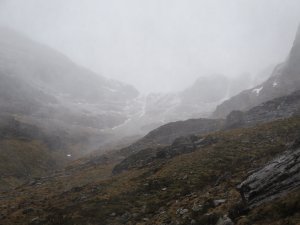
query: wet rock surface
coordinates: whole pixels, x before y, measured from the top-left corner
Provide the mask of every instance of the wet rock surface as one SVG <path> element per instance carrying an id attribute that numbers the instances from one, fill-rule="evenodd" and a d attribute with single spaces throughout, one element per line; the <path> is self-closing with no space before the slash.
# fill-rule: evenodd
<path id="1" fill-rule="evenodd" d="M 290 150 L 285 152 L 279 157 L 269 163 L 264 167 L 251 175 L 244 181 L 238 186 L 241 196 L 244 201 L 250 208 L 272 200 L 285 194 L 295 189 L 300 188 L 300 149 L 299 147 L 294 150 Z"/>

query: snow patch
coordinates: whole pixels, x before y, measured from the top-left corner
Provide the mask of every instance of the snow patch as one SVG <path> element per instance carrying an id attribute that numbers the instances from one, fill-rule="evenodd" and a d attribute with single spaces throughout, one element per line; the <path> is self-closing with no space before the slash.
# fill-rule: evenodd
<path id="1" fill-rule="evenodd" d="M 67 157 L 71 157 L 72 155 L 71 154 L 67 154 Z"/>
<path id="2" fill-rule="evenodd" d="M 132 118 L 128 118 L 128 119 L 123 122 L 123 123 L 111 128 L 113 130 L 115 130 L 126 125 L 127 124 L 132 120 Z"/>
<path id="3" fill-rule="evenodd" d="M 259 88 L 257 88 L 252 90 L 252 92 L 257 94 L 258 96 L 263 88 L 263 86 Z"/>
<path id="4" fill-rule="evenodd" d="M 278 84 L 275 80 L 272 85 L 274 87 L 276 87 Z"/>

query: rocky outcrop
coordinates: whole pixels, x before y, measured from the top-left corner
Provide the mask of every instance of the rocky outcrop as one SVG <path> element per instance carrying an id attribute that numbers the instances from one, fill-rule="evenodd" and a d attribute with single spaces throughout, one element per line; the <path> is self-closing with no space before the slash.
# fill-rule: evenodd
<path id="1" fill-rule="evenodd" d="M 277 158 L 269 163 L 264 167 L 251 175 L 237 187 L 240 192 L 242 199 L 250 208 L 272 200 L 276 198 L 286 194 L 292 190 L 300 188 L 300 149 L 299 147 L 296 149 L 287 151 Z"/>
<path id="2" fill-rule="evenodd" d="M 133 168 L 140 168 L 151 165 L 153 163 L 159 166 L 159 162 L 163 162 L 165 159 L 169 159 L 175 157 L 175 156 L 192 152 L 201 147 L 207 146 L 212 144 L 218 141 L 210 137 L 201 138 L 201 136 L 191 135 L 190 136 L 182 137 L 177 138 L 170 146 L 143 149 L 136 153 L 130 155 L 117 165 L 115 167 L 113 170 L 113 174 L 117 174 L 123 171 Z"/>
<path id="3" fill-rule="evenodd" d="M 292 94 L 274 99 L 261 104 L 245 112 L 239 111 L 234 111 L 230 113 L 227 117 L 225 122 L 224 129 L 227 129 L 239 127 L 252 126 L 257 124 L 279 119 L 287 118 L 296 115 L 300 115 L 300 91 L 297 91 Z"/>
<path id="4" fill-rule="evenodd" d="M 175 139 L 180 137 L 185 136 L 196 134 L 203 134 L 216 131 L 222 128 L 224 122 L 223 120 L 203 119 L 190 119 L 190 120 L 174 122 L 164 125 L 154 130 L 149 133 L 144 137 L 133 144 L 127 147 L 120 150 L 121 155 L 125 156 L 129 156 L 131 154 L 136 153 L 144 149 L 150 148 L 154 149 L 158 147 L 166 146 L 172 144 Z"/>
<path id="5" fill-rule="evenodd" d="M 288 57 L 286 61 L 276 67 L 271 75 L 271 77 L 261 84 L 252 89 L 246 90 L 219 105 L 213 115 L 214 118 L 225 118 L 230 112 L 235 110 L 244 111 L 249 109 L 262 103 L 281 96 L 287 95 L 295 91 L 300 89 L 300 68 L 299 64 L 300 60 L 300 27 L 299 27 L 293 46 Z"/>

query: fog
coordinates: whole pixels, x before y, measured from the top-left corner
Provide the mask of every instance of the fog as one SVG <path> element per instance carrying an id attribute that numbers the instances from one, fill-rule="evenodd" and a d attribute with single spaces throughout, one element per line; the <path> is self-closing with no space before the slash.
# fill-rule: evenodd
<path id="1" fill-rule="evenodd" d="M 150 1 L 142 0 L 114 0 L 110 1 L 98 0 L 66 0 L 62 1 L 56 0 L 47 1 L 33 0 L 1 0 L 0 5 L 0 24 L 11 27 L 24 33 L 31 38 L 47 44 L 69 56 L 74 61 L 91 69 L 104 76 L 126 82 L 133 85 L 142 93 L 153 92 L 162 92 L 182 90 L 193 83 L 196 78 L 217 73 L 232 77 L 250 74 L 255 75 L 269 67 L 283 61 L 291 46 L 300 17 L 300 1 L 296 0 L 283 1 L 279 0 L 200 0 L 154 0 Z"/>

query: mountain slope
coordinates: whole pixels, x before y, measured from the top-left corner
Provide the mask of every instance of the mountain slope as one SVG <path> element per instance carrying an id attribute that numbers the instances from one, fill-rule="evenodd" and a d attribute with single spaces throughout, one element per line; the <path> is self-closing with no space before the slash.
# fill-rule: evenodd
<path id="1" fill-rule="evenodd" d="M 218 132 L 203 136 L 207 139 L 212 139 L 216 141 L 199 147 L 188 153 L 178 155 L 170 159 L 166 158 L 138 167 L 133 168 L 119 176 L 108 177 L 113 165 L 109 164 L 93 165 L 85 169 L 78 169 L 66 170 L 54 176 L 37 180 L 37 182 L 22 186 L 15 190 L 5 194 L 1 194 L 0 202 L 1 212 L 0 222 L 4 224 L 100 224 L 155 224 L 187 224 L 194 223 L 215 225 L 218 220 L 226 219 L 225 214 L 230 216 L 237 224 L 253 224 L 257 225 L 282 224 L 288 220 L 292 224 L 299 224 L 299 207 L 298 203 L 299 187 L 278 199 L 265 203 L 262 208 L 257 207 L 239 212 L 239 217 L 235 213 L 239 206 L 241 198 L 235 186 L 240 183 L 255 170 L 262 167 L 277 155 L 281 155 L 287 149 L 292 147 L 294 142 L 299 138 L 300 124 L 299 116 L 287 119 L 272 122 L 253 127 Z M 261 217 L 256 211 L 260 209 L 265 216 Z M 276 212 L 284 212 L 284 209 L 288 209 L 288 213 L 272 214 Z M 80 182 L 85 179 L 90 181 Z"/>
<path id="2" fill-rule="evenodd" d="M 119 151 L 119 155 L 130 158 L 126 160 L 114 171 L 119 172 L 127 168 L 127 160 L 132 161 L 129 156 L 133 154 L 132 158 L 136 158 L 135 153 L 139 155 L 138 160 L 143 159 L 144 156 L 146 159 L 148 154 L 153 155 L 157 154 L 157 149 L 171 144 L 178 138 L 194 134 L 201 135 L 220 130 L 225 130 L 242 127 L 247 127 L 275 120 L 287 118 L 293 116 L 300 115 L 300 91 L 297 91 L 289 95 L 273 99 L 244 112 L 240 111 L 234 111 L 229 114 L 225 120 L 219 119 L 194 119 L 183 121 L 179 121 L 166 124 L 150 132 L 145 136 L 127 147 L 123 148 Z M 191 140 L 190 145 L 196 146 L 197 139 L 195 140 Z"/>
<path id="3" fill-rule="evenodd" d="M 116 81 L 109 80 L 77 65 L 60 53 L 48 47 L 32 41 L 15 32 L 5 28 L 0 28 L 0 74 L 2 83 L 0 105 L 6 111 L 17 112 L 32 106 L 32 109 L 27 109 L 28 113 L 38 118 L 47 117 L 50 119 L 62 119 L 67 121 L 72 124 L 79 124 L 83 126 L 93 126 L 100 129 L 116 126 L 125 121 L 127 118 L 123 108 L 127 106 L 127 101 L 131 100 L 138 95 L 137 91 L 130 86 Z M 12 105 L 15 107 L 10 107 L 6 105 Z"/>
<path id="4" fill-rule="evenodd" d="M 111 133 L 110 129 L 123 123 L 127 120 L 130 115 L 127 111 L 128 105 L 130 101 L 137 97 L 138 93 L 134 88 L 130 86 L 117 81 L 109 80 L 86 69 L 77 65 L 60 53 L 48 47 L 33 41 L 12 30 L 5 28 L 0 28 L 0 117 L 4 114 L 18 115 L 28 121 L 43 128 L 50 126 L 55 126 L 68 132 L 77 132 L 80 130 L 91 133 L 92 132 L 99 136 L 99 143 L 107 138 L 109 133 Z"/>
<path id="5" fill-rule="evenodd" d="M 287 95 L 295 91 L 300 89 L 300 68 L 299 64 L 300 60 L 300 26 L 299 26 L 296 37 L 289 55 L 285 62 L 277 66 L 274 70 L 270 78 L 261 84 L 256 87 L 252 89 L 246 90 L 235 96 L 226 101 L 217 107 L 216 111 L 213 113 L 213 117 L 219 118 L 223 118 L 227 116 L 231 111 L 238 110 L 244 111 L 271 99 L 282 96 Z"/>
<path id="6" fill-rule="evenodd" d="M 169 145 L 177 138 L 183 136 L 194 134 L 196 133 L 199 134 L 209 133 L 209 132 L 218 130 L 221 128 L 223 121 L 221 120 L 199 119 L 190 119 L 190 120 L 174 122 L 166 124 L 150 132 L 145 136 L 136 142 L 127 147 L 122 149 L 119 151 L 120 155 L 125 156 L 138 152 L 143 149 Z"/>
<path id="7" fill-rule="evenodd" d="M 170 93 L 151 93 L 145 96 L 141 96 L 132 103 L 132 108 L 137 113 L 129 119 L 126 123 L 116 128 L 116 130 L 125 132 L 129 134 L 135 134 L 137 133 L 144 134 L 164 124 L 181 120 L 186 120 L 194 118 L 207 118 L 223 100 L 251 86 L 252 80 L 251 76 L 248 76 L 248 82 L 245 82 L 245 78 L 243 76 L 243 82 L 238 78 L 229 78 L 223 75 L 215 74 L 211 74 L 211 75 L 198 78 L 195 82 L 183 90 L 178 92 Z"/>
<path id="8" fill-rule="evenodd" d="M 131 114 L 127 112 L 129 102 L 136 98 L 138 93 L 134 88 L 126 84 L 104 78 L 76 64 L 62 54 L 46 46 L 29 39 L 21 34 L 6 28 L 0 27 L 0 143 L 1 147 L 0 156 L 1 165 L 0 176 L 1 189 L 12 187 L 36 176 L 40 176 L 59 168 L 71 160 L 83 155 L 116 138 L 111 131 L 112 128 L 125 122 Z"/>

